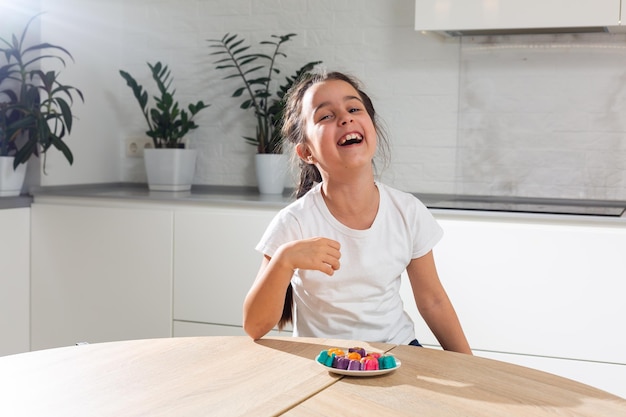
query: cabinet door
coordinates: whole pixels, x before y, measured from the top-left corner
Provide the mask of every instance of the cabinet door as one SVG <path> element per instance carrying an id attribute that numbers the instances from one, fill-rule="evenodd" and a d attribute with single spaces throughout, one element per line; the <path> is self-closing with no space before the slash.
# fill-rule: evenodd
<path id="1" fill-rule="evenodd" d="M 440 276 L 454 304 L 472 347 L 481 350 L 586 360 L 610 363 L 626 364 L 626 339 L 622 331 L 626 308 L 623 298 L 626 293 L 626 258 L 623 253 L 626 246 L 626 227 L 617 222 L 606 226 L 598 224 L 565 223 L 552 224 L 540 222 L 469 219 L 437 216 L 446 234 L 434 250 Z M 420 320 L 418 326 L 426 344 L 434 341 Z M 412 309 L 411 314 L 418 318 L 417 309 Z M 410 293 L 404 289 L 403 294 L 407 300 Z"/>
<path id="2" fill-rule="evenodd" d="M 2 269 L 0 277 L 0 356 L 5 355 L 25 352 L 29 350 L 29 330 L 30 263 L 30 208 L 0 209 L 0 265 Z"/>
<path id="3" fill-rule="evenodd" d="M 254 248 L 269 223 L 278 210 L 251 209 L 234 207 L 211 207 L 201 210 L 179 210 L 175 215 L 174 312 L 174 318 L 177 320 L 238 326 L 242 325 L 242 306 L 244 298 L 255 278 L 261 262 L 262 256 Z"/>
<path id="4" fill-rule="evenodd" d="M 150 209 L 88 207 L 45 204 L 33 204 L 32 209 L 32 350 L 75 344 L 77 342 L 98 342 L 171 336 L 172 318 L 171 312 L 173 215 L 171 211 Z"/>
<path id="5" fill-rule="evenodd" d="M 451 0 L 447 1 L 433 0 L 416 0 L 415 15 L 415 29 L 431 31 L 460 30 L 528 28 L 569 27 L 614 26 L 619 25 L 620 13 L 620 0 L 589 0 L 572 2 L 571 0 L 518 0 L 496 1 L 472 0 Z"/>

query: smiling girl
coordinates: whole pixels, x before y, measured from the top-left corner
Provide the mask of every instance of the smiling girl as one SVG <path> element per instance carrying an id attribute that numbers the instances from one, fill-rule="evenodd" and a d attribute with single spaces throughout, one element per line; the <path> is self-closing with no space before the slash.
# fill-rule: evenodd
<path id="1" fill-rule="evenodd" d="M 303 336 L 419 345 L 415 335 L 414 324 L 404 309 L 399 292 L 402 272 L 406 271 L 421 315 L 444 349 L 467 353 L 472 353 L 453 307 L 438 277 L 432 250 L 444 233 L 425 206 L 413 195 L 393 189 L 375 180 L 373 160 L 378 148 L 385 145 L 371 100 L 362 90 L 356 80 L 340 72 L 305 75 L 290 91 L 284 116 L 283 137 L 292 143 L 300 162 L 301 172 L 296 201 L 280 211 L 268 227 L 257 247 L 264 256 L 257 277 L 244 302 L 244 329 L 253 339 L 261 338 L 278 324 L 279 328 L 292 321 L 294 336 Z"/>

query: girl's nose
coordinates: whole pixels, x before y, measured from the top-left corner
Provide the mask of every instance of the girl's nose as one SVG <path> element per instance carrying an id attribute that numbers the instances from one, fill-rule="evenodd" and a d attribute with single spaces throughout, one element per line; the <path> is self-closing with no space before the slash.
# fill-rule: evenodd
<path id="1" fill-rule="evenodd" d="M 345 125 L 354 121 L 351 114 L 349 113 L 344 113 L 340 118 L 340 125 L 344 126 Z"/>

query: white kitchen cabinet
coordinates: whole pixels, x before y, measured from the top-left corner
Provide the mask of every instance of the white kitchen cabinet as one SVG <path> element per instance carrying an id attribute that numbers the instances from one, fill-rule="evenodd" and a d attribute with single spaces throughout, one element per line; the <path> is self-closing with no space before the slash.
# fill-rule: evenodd
<path id="1" fill-rule="evenodd" d="M 470 0 L 416 0 L 415 13 L 415 29 L 422 31 L 447 31 L 470 30 L 538 28 L 581 27 L 593 27 L 618 26 L 621 20 L 620 13 L 621 9 L 620 0 L 584 0 L 579 1 L 563 0 L 514 0 L 500 1 Z"/>
<path id="2" fill-rule="evenodd" d="M 175 227 L 174 244 L 175 250 L 174 273 L 174 319 L 187 321 L 236 326 L 241 326 L 243 300 L 256 276 L 262 257 L 254 248 L 268 224 L 277 212 L 277 209 L 245 208 L 234 206 L 205 207 L 200 210 L 177 210 L 175 214 Z"/>
<path id="3" fill-rule="evenodd" d="M 30 208 L 0 209 L 0 266 L 1 270 L 0 279 L 0 356 L 25 352 L 29 351 L 29 316 L 30 306 L 29 302 L 30 288 Z"/>
<path id="4" fill-rule="evenodd" d="M 611 369 L 617 373 L 624 371 L 626 363 L 626 336 L 622 330 L 626 309 L 623 298 L 626 293 L 626 224 L 560 220 L 555 216 L 549 221 L 526 219 L 498 219 L 497 215 L 484 218 L 441 214 L 436 216 L 446 233 L 434 251 L 440 276 L 454 304 L 472 348 L 479 350 L 586 362 L 587 368 L 580 367 L 576 379 L 589 383 L 602 377 L 602 369 Z M 421 319 L 415 307 L 409 287 L 405 281 L 402 291 L 407 308 L 417 324 L 418 338 L 425 343 L 437 343 Z M 588 365 L 595 362 L 607 365 L 594 367 L 599 373 L 587 376 Z M 626 374 L 622 375 L 621 395 L 626 397 Z M 614 385 L 613 392 L 621 389 Z"/>
<path id="5" fill-rule="evenodd" d="M 34 203 L 32 207 L 32 253 L 31 264 L 32 296 L 31 350 L 71 345 L 77 342 L 98 342 L 145 338 L 168 337 L 172 335 L 172 302 L 173 216 L 170 210 L 153 209 L 143 206 L 123 208 Z"/>

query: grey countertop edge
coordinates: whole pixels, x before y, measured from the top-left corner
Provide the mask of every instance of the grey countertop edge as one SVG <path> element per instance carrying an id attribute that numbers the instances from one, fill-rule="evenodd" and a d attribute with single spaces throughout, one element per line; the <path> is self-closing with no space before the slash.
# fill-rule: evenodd
<path id="1" fill-rule="evenodd" d="M 75 185 L 31 188 L 31 193 L 36 203 L 39 198 L 58 197 L 100 199 L 110 200 L 140 202 L 170 204 L 220 204 L 280 208 L 284 207 L 295 199 L 292 195 L 293 190 L 288 189 L 281 195 L 260 195 L 256 187 L 209 185 L 193 185 L 191 191 L 150 191 L 145 183 L 99 183 L 97 184 Z"/>
<path id="2" fill-rule="evenodd" d="M 15 197 L 0 197 L 0 208 L 28 207 L 34 201 L 59 197 L 98 200 L 109 200 L 169 204 L 216 204 L 273 208 L 282 208 L 295 199 L 292 189 L 286 189 L 282 195 L 260 195 L 256 187 L 211 185 L 194 185 L 189 192 L 174 192 L 150 191 L 145 183 L 130 183 L 120 182 L 36 187 L 30 188 L 30 195 Z M 498 197 L 460 196 L 445 194 L 413 193 L 436 215 L 457 215 L 483 217 L 487 216 L 503 218 L 551 220 L 561 219 L 586 221 L 585 220 L 617 222 L 626 222 L 626 215 L 618 216 L 598 216 L 582 214 L 542 213 L 514 212 L 447 207 L 441 208 L 438 203 L 454 202 L 461 197 L 465 201 L 479 201 L 499 201 L 503 199 Z M 539 202 L 545 204 L 578 204 L 586 206 L 626 207 L 626 201 L 601 201 L 518 198 L 504 198 L 506 204 L 525 204 Z"/>
<path id="3" fill-rule="evenodd" d="M 30 207 L 33 200 L 32 196 L 26 195 L 19 195 L 21 196 L 9 197 L 0 197 L 0 210 L 8 209 L 25 208 Z"/>

